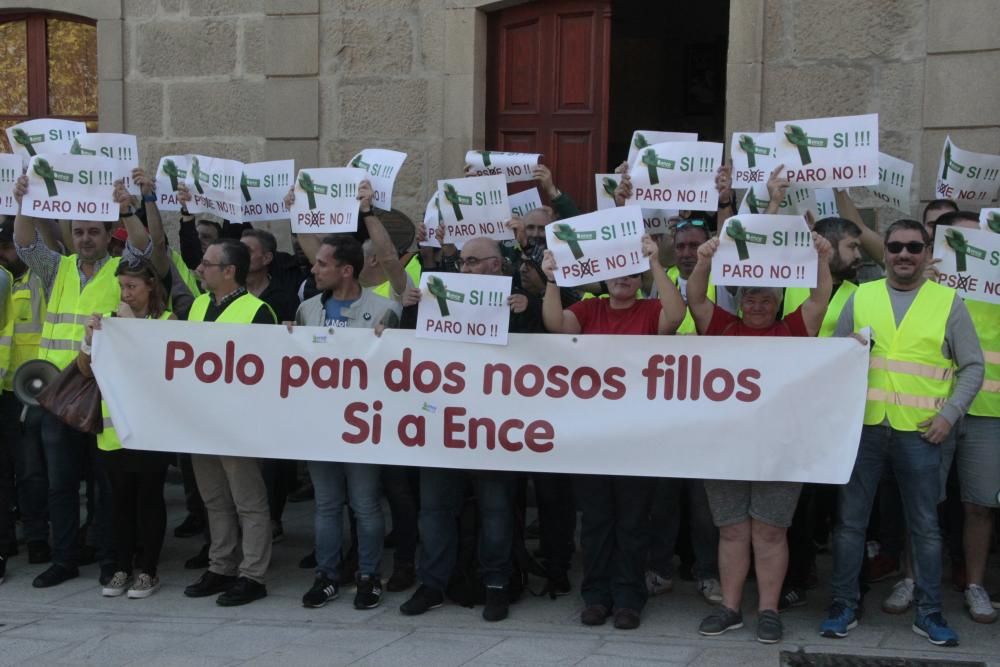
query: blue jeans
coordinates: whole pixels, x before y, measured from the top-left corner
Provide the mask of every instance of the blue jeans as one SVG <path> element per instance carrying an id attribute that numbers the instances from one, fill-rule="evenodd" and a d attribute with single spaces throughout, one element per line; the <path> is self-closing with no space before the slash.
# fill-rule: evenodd
<path id="1" fill-rule="evenodd" d="M 421 542 L 419 564 L 417 573 L 419 582 L 439 592 L 446 589 L 456 563 L 458 546 L 458 520 L 465 496 L 467 472 L 463 470 L 432 468 L 422 468 L 420 472 L 420 498 L 419 529 Z M 507 586 L 512 572 L 511 560 L 514 526 L 514 498 L 516 487 L 516 474 L 496 471 L 473 472 L 470 477 L 475 489 L 479 513 L 478 544 L 479 574 L 485 586 Z"/>
<path id="2" fill-rule="evenodd" d="M 841 489 L 838 505 L 838 521 L 833 534 L 834 565 L 831 586 L 834 601 L 855 609 L 860 602 L 859 576 L 864 554 L 866 531 L 875 495 L 886 463 L 891 465 L 900 490 L 906 524 L 909 530 L 916 581 L 915 596 L 918 617 L 941 611 L 941 594 L 940 585 L 942 573 L 941 544 L 937 513 L 937 506 L 941 487 L 940 472 L 941 448 L 924 440 L 919 432 L 897 431 L 887 426 L 864 426 L 855 465 L 849 483 Z"/>
<path id="3" fill-rule="evenodd" d="M 380 491 L 381 467 L 377 465 L 333 462 L 316 462 L 310 461 L 308 467 L 315 491 L 315 529 L 317 574 L 336 580 L 341 566 L 343 539 L 343 510 L 348 499 L 357 520 L 359 570 L 360 574 L 378 576 L 380 571 L 384 537 L 384 519 L 381 506 Z"/>

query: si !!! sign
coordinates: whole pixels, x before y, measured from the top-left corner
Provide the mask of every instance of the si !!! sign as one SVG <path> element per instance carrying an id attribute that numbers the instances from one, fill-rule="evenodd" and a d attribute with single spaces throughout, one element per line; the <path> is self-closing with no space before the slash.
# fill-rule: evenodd
<path id="1" fill-rule="evenodd" d="M 775 133 L 734 132 L 732 137 L 730 151 L 732 163 L 732 187 L 741 188 L 766 184 L 769 174 L 779 163 L 777 159 L 777 139 Z"/>
<path id="2" fill-rule="evenodd" d="M 366 148 L 354 156 L 347 166 L 365 170 L 373 191 L 372 204 L 382 210 L 391 210 L 394 184 L 402 165 L 408 154 L 392 150 L 372 148 Z"/>
<path id="3" fill-rule="evenodd" d="M 244 164 L 240 176 L 240 187 L 242 198 L 242 213 L 244 222 L 281 220 L 290 218 L 290 212 L 283 200 L 291 185 L 295 174 L 294 160 L 279 160 Z"/>
<path id="4" fill-rule="evenodd" d="M 191 165 L 191 155 L 168 155 L 161 158 L 157 168 L 156 177 L 156 189 L 158 197 L 157 206 L 160 210 L 169 211 L 180 211 L 181 203 L 177 198 L 178 186 L 186 181 Z M 194 200 L 187 204 L 188 212 L 193 214 L 204 211 Z"/>
<path id="5" fill-rule="evenodd" d="M 505 224 L 512 218 L 505 177 L 500 175 L 438 180 L 440 210 L 445 228 L 444 241 L 461 248 L 467 240 L 478 237 L 488 237 L 497 240 L 510 240 L 514 238 L 511 230 Z"/>
<path id="6" fill-rule="evenodd" d="M 1000 235 L 984 230 L 947 226 L 943 227 L 939 226 L 935 235 L 934 258 L 941 260 L 937 266 L 939 273 L 938 281 L 957 290 L 964 298 L 996 304 L 1000 304 Z"/>
<path id="7" fill-rule="evenodd" d="M 18 206 L 13 194 L 15 184 L 19 176 L 23 173 L 22 162 L 20 156 L 9 154 L 0 154 L 0 215 L 16 215 L 18 211 Z"/>
<path id="8" fill-rule="evenodd" d="M 508 301 L 511 292 L 512 278 L 507 276 L 481 275 L 461 273 L 440 273 L 426 272 L 421 275 L 420 289 L 422 293 L 418 308 L 416 337 L 422 338 L 502 345 L 507 345 L 510 313 Z"/>
<path id="9" fill-rule="evenodd" d="M 731 217 L 725 223 L 720 235 L 719 247 L 712 261 L 711 274 L 715 285 L 783 287 L 816 287 L 817 254 L 813 246 L 810 232 L 803 216 L 752 214 Z"/>
<path id="10" fill-rule="evenodd" d="M 639 151 L 654 145 L 662 143 L 677 142 L 698 142 L 698 137 L 697 133 L 685 132 L 642 130 L 636 130 L 633 134 L 630 143 L 627 158 L 627 163 L 631 165 Z"/>
<path id="11" fill-rule="evenodd" d="M 523 217 L 531 211 L 542 207 L 542 203 L 537 188 L 532 187 L 528 189 L 508 196 L 512 215 L 514 217 Z"/>
<path id="12" fill-rule="evenodd" d="M 45 118 L 39 118 L 15 124 L 5 130 L 13 153 L 21 156 L 24 166 L 33 157 L 44 153 L 53 154 L 68 153 L 75 137 L 86 132 L 86 126 L 84 122 Z"/>
<path id="13" fill-rule="evenodd" d="M 825 186 L 830 187 L 868 186 L 878 184 L 878 114 L 788 121 L 779 121 L 774 125 L 777 138 L 777 162 L 785 166 L 785 176 L 790 182 L 813 187 Z"/>
<path id="14" fill-rule="evenodd" d="M 132 182 L 131 171 L 139 165 L 138 158 L 137 140 L 135 135 L 115 133 L 84 133 L 75 136 L 68 152 L 74 155 L 86 155 L 97 156 L 115 159 L 118 163 L 118 168 L 115 175 L 115 180 L 122 180 L 127 190 L 132 194 L 137 196 L 141 194 L 139 186 Z"/>
<path id="15" fill-rule="evenodd" d="M 204 212 L 211 213 L 237 224 L 243 223 L 242 210 L 243 198 L 241 188 L 241 183 L 244 164 L 238 161 L 191 154 L 189 170 L 184 180 L 197 208 Z"/>
<path id="16" fill-rule="evenodd" d="M 949 136 L 945 140 L 939 165 L 935 193 L 937 197 L 951 199 L 961 204 L 987 205 L 995 200 L 1000 182 L 1000 156 L 973 152 L 961 149 L 954 144 Z"/>
<path id="17" fill-rule="evenodd" d="M 649 270 L 649 260 L 642 255 L 642 236 L 644 232 L 642 209 L 637 206 L 626 206 L 574 217 L 547 225 L 545 229 L 548 249 L 552 250 L 557 266 L 555 276 L 558 285 L 569 287 L 641 273 Z"/>
<path id="18" fill-rule="evenodd" d="M 879 179 L 878 184 L 868 188 L 873 195 L 886 204 L 901 212 L 909 214 L 911 209 L 910 198 L 913 164 L 908 162 L 880 152 L 878 169 Z"/>
<path id="19" fill-rule="evenodd" d="M 359 206 L 357 196 L 359 183 L 366 178 L 366 172 L 358 168 L 321 168 L 300 170 L 295 181 L 294 191 L 295 197 L 291 212 L 291 224 L 293 233 L 349 233 L 357 230 Z"/>
<path id="20" fill-rule="evenodd" d="M 633 186 L 632 199 L 628 202 L 651 208 L 666 204 L 675 209 L 713 211 L 718 207 L 718 197 L 715 187 L 716 171 L 722 162 L 723 147 L 722 143 L 700 142 L 668 142 L 647 147 L 638 152 L 629 168 Z"/>
<path id="21" fill-rule="evenodd" d="M 28 191 L 23 198 L 21 210 L 27 215 L 38 218 L 101 221 L 117 220 L 120 209 L 113 199 L 116 160 L 110 158 L 72 155 L 45 154 L 32 157 L 27 169 Z"/>

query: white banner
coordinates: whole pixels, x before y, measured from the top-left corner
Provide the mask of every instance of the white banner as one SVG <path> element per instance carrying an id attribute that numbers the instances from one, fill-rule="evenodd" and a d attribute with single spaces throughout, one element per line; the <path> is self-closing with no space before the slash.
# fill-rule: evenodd
<path id="1" fill-rule="evenodd" d="M 542 202 L 537 188 L 533 187 L 518 193 L 510 194 L 508 196 L 512 217 L 523 217 L 531 211 L 542 207 Z"/>
<path id="2" fill-rule="evenodd" d="M 660 143 L 679 142 L 698 142 L 698 133 L 686 132 L 642 130 L 635 130 L 629 144 L 629 149 L 627 157 L 627 162 L 630 166 L 640 150 Z"/>
<path id="3" fill-rule="evenodd" d="M 938 226 L 935 235 L 934 258 L 942 260 L 937 264 L 940 283 L 957 290 L 964 298 L 996 304 L 1000 304 L 1000 236 L 990 231 L 949 226 Z"/>
<path id="4" fill-rule="evenodd" d="M 426 240 L 418 245 L 422 247 L 440 248 L 441 244 L 437 239 L 436 235 L 438 227 L 443 224 L 439 203 L 439 192 L 434 192 L 431 196 L 425 208 L 425 212 L 423 220 L 426 231 Z"/>
<path id="5" fill-rule="evenodd" d="M 879 184 L 867 188 L 870 193 L 886 204 L 901 212 L 909 214 L 911 210 L 911 188 L 913 164 L 908 162 L 880 152 L 878 156 L 879 160 Z"/>
<path id="6" fill-rule="evenodd" d="M 753 132 L 734 132 L 731 140 L 730 155 L 732 162 L 732 187 L 737 188 L 744 188 L 756 185 L 766 185 L 770 173 L 780 163 L 777 159 L 777 137 L 774 132 L 757 133 Z"/>
<path id="7" fill-rule="evenodd" d="M 241 190 L 241 183 L 244 164 L 238 161 L 199 155 L 190 155 L 190 166 L 184 181 L 193 198 L 194 204 L 200 211 L 213 214 L 236 224 L 243 223 L 242 212 L 243 197 Z"/>
<path id="8" fill-rule="evenodd" d="M 292 233 L 349 233 L 357 230 L 359 206 L 357 198 L 358 186 L 366 177 L 366 172 L 358 168 L 320 168 L 300 170 L 295 180 L 295 199 L 290 211 Z"/>
<path id="9" fill-rule="evenodd" d="M 283 220 L 290 218 L 290 212 L 284 203 L 284 198 L 292 184 L 295 173 L 294 159 L 243 164 L 240 180 L 240 186 L 242 198 L 242 218 L 244 222 Z"/>
<path id="10" fill-rule="evenodd" d="M 0 215 L 16 215 L 18 211 L 18 206 L 13 194 L 14 188 L 17 180 L 23 172 L 23 166 L 20 156 L 12 154 L 0 154 Z"/>
<path id="11" fill-rule="evenodd" d="M 818 256 L 813 246 L 810 232 L 803 216 L 753 214 L 730 217 L 719 234 L 720 245 L 712 261 L 711 274 L 715 285 L 793 287 L 816 287 Z"/>
<path id="12" fill-rule="evenodd" d="M 606 174 L 595 174 L 596 210 L 604 210 L 616 207 L 614 192 L 620 183 L 621 174 L 610 173 Z"/>
<path id="13" fill-rule="evenodd" d="M 64 154 L 69 152 L 73 139 L 78 135 L 87 133 L 86 126 L 84 122 L 47 118 L 38 118 L 10 126 L 5 129 L 13 154 L 21 156 L 22 165 L 26 165 L 32 156 L 44 154 Z"/>
<path id="14" fill-rule="evenodd" d="M 406 153 L 386 149 L 366 148 L 352 158 L 347 167 L 361 168 L 367 172 L 367 177 L 373 189 L 372 204 L 382 210 L 391 210 L 394 184 L 402 165 L 407 157 Z"/>
<path id="15" fill-rule="evenodd" d="M 866 115 L 812 119 L 776 122 L 775 127 L 777 138 L 777 162 L 784 165 L 786 178 L 791 182 L 814 187 L 822 186 L 835 187 L 878 185 L 878 113 Z"/>
<path id="16" fill-rule="evenodd" d="M 22 199 L 22 212 L 26 215 L 39 218 L 72 220 L 105 221 L 118 220 L 120 207 L 113 200 L 116 161 L 110 158 L 59 154 L 45 154 L 32 157 L 27 169 L 28 191 Z"/>
<path id="17" fill-rule="evenodd" d="M 948 136 L 945 140 L 937 173 L 935 197 L 955 200 L 962 208 L 972 204 L 984 206 L 995 201 L 1000 180 L 1000 155 L 983 154 L 961 149 L 954 144 Z"/>
<path id="18" fill-rule="evenodd" d="M 126 188 L 132 195 L 141 196 L 140 187 L 133 182 L 131 176 L 133 170 L 139 166 L 136 135 L 115 133 L 84 133 L 75 136 L 69 150 L 69 154 L 80 155 L 88 155 L 112 158 L 119 162 L 114 179 L 123 181 Z"/>
<path id="19" fill-rule="evenodd" d="M 513 233 L 505 224 L 512 218 L 505 177 L 498 175 L 465 178 L 439 180 L 438 185 L 440 209 L 445 227 L 444 242 L 453 244 L 460 249 L 468 239 L 487 236 L 496 240 L 513 240 Z"/>
<path id="20" fill-rule="evenodd" d="M 116 430 L 126 448 L 299 460 L 323 460 L 453 468 L 751 480 L 780 480 L 843 484 L 849 479 L 856 457 L 866 395 L 868 348 L 849 338 L 746 338 L 678 336 L 512 335 L 506 348 L 447 341 L 416 340 L 412 332 L 389 330 L 377 339 L 370 330 L 344 329 L 331 337 L 325 328 L 214 324 L 113 318 L 94 336 L 94 370 Z M 259 415 L 251 420 L 232 415 Z"/>
<path id="21" fill-rule="evenodd" d="M 442 273 L 426 272 L 421 275 L 420 286 L 422 294 L 418 308 L 416 337 L 421 338 L 501 345 L 507 345 L 510 311 L 507 301 L 511 291 L 512 279 L 508 276 L 479 275 L 468 273 Z"/>
<path id="22" fill-rule="evenodd" d="M 181 204 L 176 195 L 179 185 L 186 181 L 191 165 L 191 155 L 169 155 L 161 157 L 157 169 L 156 176 L 157 208 L 163 211 L 177 211 L 181 210 Z M 190 214 L 202 213 L 203 209 L 194 201 L 190 201 L 186 207 Z"/>
<path id="23" fill-rule="evenodd" d="M 996 233 L 1000 233 L 1000 208 L 983 208 L 980 212 L 980 225 L 983 230 L 988 230 Z"/>
<path id="24" fill-rule="evenodd" d="M 534 168 L 538 165 L 541 155 L 537 153 L 517 153 L 481 150 L 468 150 L 465 156 L 465 163 L 471 167 L 470 176 L 503 175 L 507 183 L 530 181 L 534 178 L 532 174 Z"/>
<path id="25" fill-rule="evenodd" d="M 637 153 L 629 169 L 633 187 L 632 199 L 627 202 L 645 206 L 651 204 L 667 204 L 678 209 L 689 210 L 716 211 L 718 207 L 718 196 L 715 186 L 716 169 L 722 164 L 723 148 L 722 143 L 700 142 L 668 142 L 650 146 Z"/>
<path id="26" fill-rule="evenodd" d="M 548 249 L 552 251 L 557 265 L 555 275 L 557 284 L 562 287 L 570 287 L 649 271 L 649 260 L 642 255 L 642 237 L 644 230 L 641 208 L 634 206 L 626 206 L 579 216 L 562 221 L 556 221 L 545 228 Z"/>

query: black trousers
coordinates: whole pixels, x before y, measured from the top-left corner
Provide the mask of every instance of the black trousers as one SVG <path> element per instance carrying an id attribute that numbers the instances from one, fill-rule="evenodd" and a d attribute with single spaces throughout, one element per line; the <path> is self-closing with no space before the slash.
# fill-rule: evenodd
<path id="1" fill-rule="evenodd" d="M 574 539 L 576 528 L 576 505 L 573 490 L 573 476 L 568 474 L 550 473 L 533 473 L 532 477 L 534 485 L 538 514 L 540 546 L 543 557 L 543 564 L 549 576 L 565 575 L 569 571 L 571 558 L 574 548 Z"/>
<path id="2" fill-rule="evenodd" d="M 164 497 L 164 486 L 167 469 L 171 456 L 163 453 L 121 449 L 113 451 L 101 451 L 111 484 L 113 500 L 113 536 L 118 569 L 132 574 L 133 568 L 155 577 L 166 530 L 166 507 Z"/>

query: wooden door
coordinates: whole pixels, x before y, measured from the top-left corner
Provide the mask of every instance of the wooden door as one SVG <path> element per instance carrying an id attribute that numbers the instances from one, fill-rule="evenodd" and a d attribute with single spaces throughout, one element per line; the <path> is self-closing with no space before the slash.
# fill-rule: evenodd
<path id="1" fill-rule="evenodd" d="M 592 211 L 596 207 L 593 174 L 604 171 L 606 158 L 610 50 L 611 0 L 547 0 L 524 4 L 490 14 L 488 23 L 487 114 L 486 148 L 507 151 L 544 153 L 542 160 L 552 170 L 556 185 L 573 197 L 582 212 Z"/>

